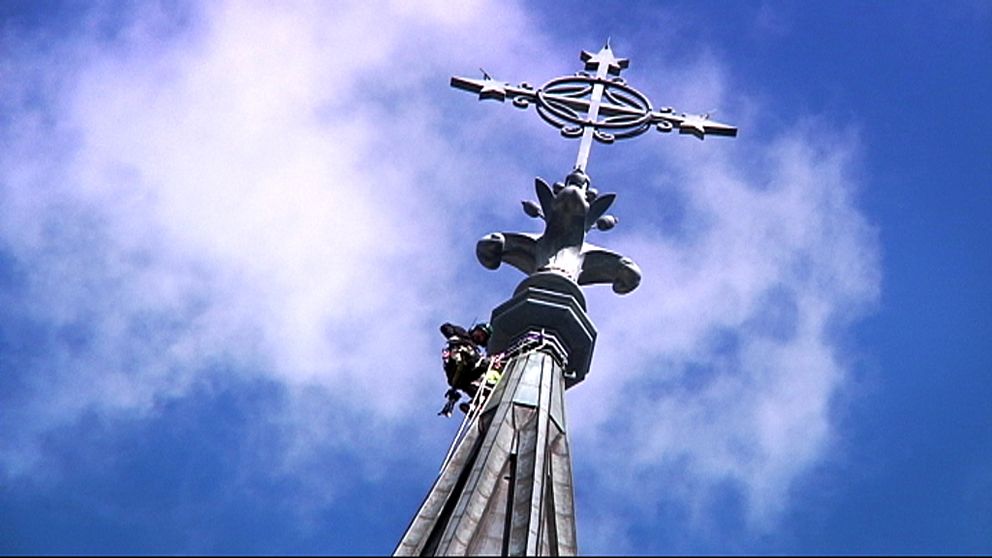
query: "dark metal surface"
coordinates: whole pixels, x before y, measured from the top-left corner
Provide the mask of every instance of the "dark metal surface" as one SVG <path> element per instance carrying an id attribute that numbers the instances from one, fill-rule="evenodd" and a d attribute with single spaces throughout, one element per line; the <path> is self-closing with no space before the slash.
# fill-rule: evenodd
<path id="1" fill-rule="evenodd" d="M 616 57 L 608 43 L 597 53 L 582 51 L 580 58 L 585 64 L 585 70 L 574 75 L 555 78 L 536 89 L 525 83 L 515 86 L 493 79 L 487 74 L 481 79 L 451 77 L 451 86 L 477 94 L 480 100 L 490 99 L 502 102 L 509 98 L 517 108 L 526 108 L 533 105 L 542 119 L 560 130 L 562 136 L 581 139 L 574 169 L 586 170 L 593 140 L 605 143 L 641 135 L 653 127 L 660 132 L 668 132 L 677 128 L 681 134 L 691 134 L 701 139 L 707 135 L 736 136 L 736 127 L 711 120 L 708 114 L 696 115 L 676 112 L 670 106 L 655 110 L 647 96 L 629 85 L 618 74 L 629 65 L 628 59 Z"/>
<path id="2" fill-rule="evenodd" d="M 598 194 L 591 189 L 588 177 L 580 170 L 574 170 L 563 184 L 557 184 L 554 192 L 542 179 L 536 179 L 536 192 L 540 205 L 531 202 L 523 204 L 525 211 L 545 220 L 545 231 L 542 235 L 509 232 L 491 233 L 477 243 L 476 254 L 481 264 L 488 269 L 496 269 L 505 262 L 529 275 L 541 272 L 555 272 L 581 285 L 604 283 L 611 284 L 614 291 L 619 294 L 630 293 L 640 284 L 641 270 L 631 259 L 585 241 L 586 234 L 593 228 L 611 230 L 617 221 L 615 217 L 604 215 L 615 199 L 615 194 Z"/>
<path id="3" fill-rule="evenodd" d="M 495 330 L 490 342 L 490 350 L 497 352 L 503 351 L 510 343 L 535 327 L 540 327 L 553 334 L 563 347 L 562 371 L 567 389 L 584 380 L 588 373 L 597 332 L 585 311 L 585 300 L 580 288 L 575 283 L 559 274 L 550 271 L 529 276 L 517 288 L 513 297 L 493 310 L 490 322 Z"/>

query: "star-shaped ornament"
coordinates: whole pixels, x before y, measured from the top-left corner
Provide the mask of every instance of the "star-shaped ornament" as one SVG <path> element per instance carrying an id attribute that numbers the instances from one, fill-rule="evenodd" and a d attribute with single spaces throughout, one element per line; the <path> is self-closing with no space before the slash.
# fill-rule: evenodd
<path id="1" fill-rule="evenodd" d="M 706 132 L 704 124 L 705 122 L 705 118 L 697 115 L 686 115 L 686 117 L 679 125 L 679 132 L 685 134 L 692 134 L 700 139 L 704 138 Z"/>
<path id="2" fill-rule="evenodd" d="M 479 92 L 479 100 L 492 99 L 504 101 L 506 94 L 506 88 L 509 83 L 494 80 L 487 75 L 485 79 L 482 80 L 482 87 Z"/>
<path id="3" fill-rule="evenodd" d="M 506 96 L 506 88 L 510 85 L 506 82 L 499 81 L 492 79 L 487 73 L 482 80 L 457 77 L 451 78 L 451 86 L 478 94 L 480 100 L 492 99 L 500 101 L 504 101 Z"/>
<path id="4" fill-rule="evenodd" d="M 688 115 L 687 113 L 679 124 L 679 132 L 683 134 L 691 134 L 703 140 L 706 134 L 728 136 L 736 136 L 737 132 L 736 127 L 710 120 L 708 114 L 704 115 Z"/>
<path id="5" fill-rule="evenodd" d="M 581 59 L 586 63 L 586 70 L 597 71 L 601 65 L 605 64 L 609 74 L 614 75 L 619 75 L 622 70 L 627 68 L 629 64 L 629 59 L 615 57 L 608 43 L 600 51 L 594 54 L 583 50 L 581 54 Z"/>

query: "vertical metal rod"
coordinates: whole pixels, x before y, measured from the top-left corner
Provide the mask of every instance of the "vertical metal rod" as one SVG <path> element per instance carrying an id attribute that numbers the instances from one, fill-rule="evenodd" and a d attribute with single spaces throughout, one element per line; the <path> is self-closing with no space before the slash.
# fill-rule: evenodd
<path id="1" fill-rule="evenodd" d="M 585 171 L 587 166 L 595 131 L 595 124 L 598 118 L 598 114 L 604 89 L 604 85 L 598 81 L 594 86 L 590 100 L 589 108 L 587 114 L 587 124 L 583 128 L 583 132 L 575 165 L 575 169 Z M 606 78 L 609 68 L 608 64 L 602 62 L 598 65 L 596 76 L 597 80 L 602 80 Z"/>

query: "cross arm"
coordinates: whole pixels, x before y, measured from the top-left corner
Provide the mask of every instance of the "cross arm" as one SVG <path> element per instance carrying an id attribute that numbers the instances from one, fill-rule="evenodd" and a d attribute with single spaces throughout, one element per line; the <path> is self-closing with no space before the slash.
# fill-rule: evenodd
<path id="1" fill-rule="evenodd" d="M 643 131 L 653 124 L 659 131 L 666 132 L 677 128 L 681 134 L 691 134 L 701 139 L 706 135 L 737 136 L 737 127 L 711 120 L 707 114 L 695 115 L 676 112 L 668 106 L 654 111 L 649 107 L 626 105 L 609 102 L 601 102 L 597 112 L 606 119 L 598 122 L 576 120 L 576 124 L 609 130 L 615 128 L 628 128 L 632 126 L 643 126 L 633 136 Z M 587 113 L 590 109 L 591 101 L 587 98 L 555 93 L 541 89 L 536 90 L 524 83 L 517 86 L 490 78 L 476 79 L 453 76 L 450 82 L 452 87 L 478 95 L 479 100 L 493 99 L 502 102 L 509 98 L 522 108 L 534 103 L 541 106 L 557 105 L 578 113 Z M 583 82 L 609 84 L 608 80 L 591 77 L 581 77 L 573 79 Z"/>
<path id="2" fill-rule="evenodd" d="M 513 86 L 506 82 L 499 81 L 489 78 L 479 79 L 475 79 L 453 76 L 450 81 L 450 85 L 455 88 L 478 94 L 480 100 L 493 99 L 502 102 L 508 96 L 512 99 L 520 97 L 526 98 L 530 100 L 536 98 L 536 92 L 532 89 L 524 85 L 518 86 Z"/>

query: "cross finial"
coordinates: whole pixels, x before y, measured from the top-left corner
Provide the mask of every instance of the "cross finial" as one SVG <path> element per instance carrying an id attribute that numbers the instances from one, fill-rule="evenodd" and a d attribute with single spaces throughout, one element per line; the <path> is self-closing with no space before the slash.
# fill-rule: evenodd
<path id="1" fill-rule="evenodd" d="M 516 107 L 526 108 L 533 104 L 543 119 L 560 130 L 562 136 L 581 139 L 574 169 L 586 170 L 593 140 L 608 144 L 615 141 L 640 135 L 653 127 L 662 133 L 678 128 L 680 134 L 690 134 L 702 139 L 707 135 L 736 136 L 736 127 L 711 120 L 708 114 L 696 115 L 675 112 L 670 106 L 654 109 L 646 96 L 626 83 L 619 75 L 629 64 L 629 59 L 616 57 L 608 40 L 596 54 L 583 50 L 580 55 L 587 71 L 596 73 L 554 78 L 536 90 L 525 83 L 515 86 L 494 79 L 483 70 L 483 80 L 452 77 L 451 86 L 478 94 L 480 100 L 489 99 L 502 101 L 509 97 Z"/>

